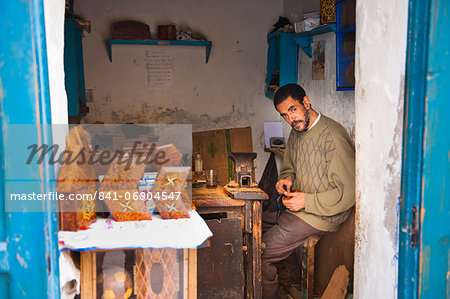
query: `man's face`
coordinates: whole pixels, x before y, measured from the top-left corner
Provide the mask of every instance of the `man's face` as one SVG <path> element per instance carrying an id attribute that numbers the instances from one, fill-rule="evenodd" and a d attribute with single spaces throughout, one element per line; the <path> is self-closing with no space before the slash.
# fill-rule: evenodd
<path id="1" fill-rule="evenodd" d="M 299 132 L 306 131 L 309 125 L 310 119 L 309 110 L 305 109 L 304 105 L 299 103 L 298 101 L 293 99 L 292 97 L 289 97 L 275 107 L 280 114 L 289 124 L 294 129 Z"/>

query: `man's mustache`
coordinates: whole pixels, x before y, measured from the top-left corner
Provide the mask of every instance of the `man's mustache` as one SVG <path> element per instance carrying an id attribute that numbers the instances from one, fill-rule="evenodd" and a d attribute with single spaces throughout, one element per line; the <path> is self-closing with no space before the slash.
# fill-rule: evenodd
<path id="1" fill-rule="evenodd" d="M 295 120 L 297 121 L 293 121 L 291 125 L 293 127 L 298 124 L 304 121 L 300 120 Z"/>

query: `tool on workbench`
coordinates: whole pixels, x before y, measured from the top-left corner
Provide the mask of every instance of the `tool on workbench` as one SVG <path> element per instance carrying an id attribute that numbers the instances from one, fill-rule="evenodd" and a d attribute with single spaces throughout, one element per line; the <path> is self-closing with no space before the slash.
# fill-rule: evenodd
<path id="1" fill-rule="evenodd" d="M 252 178 L 253 168 L 252 164 L 253 160 L 257 157 L 257 154 L 252 152 L 230 152 L 227 157 L 231 158 L 234 163 L 234 181 L 241 187 L 252 187 Z"/>
<path id="2" fill-rule="evenodd" d="M 250 152 L 232 152 L 227 155 L 234 161 L 234 180 L 230 181 L 225 187 L 225 191 L 231 195 L 235 199 L 250 200 L 268 200 L 268 195 L 264 191 L 258 188 L 256 184 L 254 186 L 252 180 L 253 172 L 252 161 L 256 158 L 257 154 Z"/>

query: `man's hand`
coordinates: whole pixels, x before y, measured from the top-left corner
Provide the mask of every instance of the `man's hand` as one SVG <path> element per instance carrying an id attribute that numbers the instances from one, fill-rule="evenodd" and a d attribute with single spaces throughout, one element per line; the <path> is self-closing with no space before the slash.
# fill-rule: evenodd
<path id="1" fill-rule="evenodd" d="M 284 205 L 286 206 L 286 208 L 292 211 L 298 211 L 304 208 L 305 208 L 305 193 L 301 192 L 289 192 L 285 193 L 286 197 L 282 200 Z"/>
<path id="2" fill-rule="evenodd" d="M 276 184 L 276 189 L 279 194 L 284 194 L 285 196 L 287 192 L 289 192 L 292 185 L 292 181 L 291 177 L 288 176 L 287 178 L 279 180 Z M 283 188 L 284 184 L 286 187 L 286 189 Z"/>

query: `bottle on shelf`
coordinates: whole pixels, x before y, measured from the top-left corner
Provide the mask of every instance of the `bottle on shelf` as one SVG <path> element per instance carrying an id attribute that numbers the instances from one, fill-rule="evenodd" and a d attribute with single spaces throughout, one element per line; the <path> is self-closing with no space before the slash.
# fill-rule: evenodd
<path id="1" fill-rule="evenodd" d="M 194 169 L 196 174 L 202 174 L 203 172 L 203 160 L 200 153 L 199 149 L 197 149 L 197 151 L 195 155 L 194 162 Z"/>

